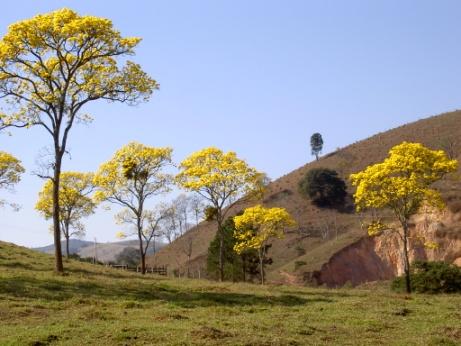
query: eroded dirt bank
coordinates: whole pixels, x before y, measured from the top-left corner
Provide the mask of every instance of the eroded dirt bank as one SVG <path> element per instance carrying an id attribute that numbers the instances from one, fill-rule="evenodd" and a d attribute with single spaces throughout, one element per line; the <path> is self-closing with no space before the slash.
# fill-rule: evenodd
<path id="1" fill-rule="evenodd" d="M 389 234 L 372 238 L 366 236 L 336 253 L 319 270 L 312 273 L 305 273 L 304 282 L 309 281 L 321 285 L 326 285 L 330 287 L 337 287 L 348 283 L 355 285 L 371 281 L 390 279 L 403 273 L 403 263 L 398 234 Z M 428 214 L 420 215 L 414 218 L 411 231 L 410 252 L 410 260 L 441 260 L 461 266 L 461 213 L 454 214 L 446 212 L 442 214 Z M 438 249 L 430 249 L 424 246 L 426 241 L 438 243 Z"/>

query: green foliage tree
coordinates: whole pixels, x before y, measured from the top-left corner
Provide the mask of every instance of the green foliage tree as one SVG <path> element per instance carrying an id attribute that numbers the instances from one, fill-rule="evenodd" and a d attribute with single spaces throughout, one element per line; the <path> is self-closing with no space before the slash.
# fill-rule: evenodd
<path id="1" fill-rule="evenodd" d="M 302 195 L 307 196 L 312 199 L 312 202 L 319 207 L 327 207 L 331 208 L 344 205 L 345 199 L 347 195 L 347 188 L 345 182 L 339 177 L 337 172 L 333 170 L 325 168 L 317 168 L 308 171 L 298 184 L 299 190 Z"/>
<path id="2" fill-rule="evenodd" d="M 411 279 L 408 249 L 409 233 L 409 219 L 418 212 L 423 205 L 428 205 L 440 209 L 445 206 L 439 192 L 431 188 L 432 184 L 441 179 L 445 174 L 456 171 L 458 164 L 456 160 L 450 160 L 444 151 L 428 149 L 419 143 L 412 143 L 404 142 L 390 149 L 389 156 L 382 162 L 369 166 L 364 170 L 350 176 L 353 185 L 357 187 L 354 197 L 357 211 L 368 209 L 381 209 L 385 208 L 391 210 L 399 222 L 400 226 L 396 228 L 383 223 L 379 220 L 373 220 L 368 227 L 368 235 L 377 236 L 389 231 L 397 234 L 402 244 L 403 260 L 407 292 L 411 294 Z"/>
<path id="3" fill-rule="evenodd" d="M 55 251 L 55 268 L 57 272 L 63 272 L 61 242 L 59 194 L 60 178 L 63 157 L 66 151 L 70 131 L 76 121 L 88 122 L 92 118 L 80 112 L 87 103 L 97 100 L 124 102 L 131 104 L 148 99 L 158 84 L 143 71 L 138 64 L 122 59 L 123 66 L 118 65 L 116 59 L 134 54 L 134 49 L 141 39 L 132 37 L 125 38 L 114 28 L 110 20 L 92 16 L 81 16 L 69 9 L 64 8 L 53 12 L 38 15 L 30 19 L 17 22 L 9 26 L 7 32 L 0 41 L 0 97 L 9 102 L 11 109 L 10 114 L 0 114 L 0 128 L 10 126 L 27 128 L 37 126 L 43 128 L 52 138 L 54 158 L 50 165 L 54 172 L 43 176 L 53 181 L 53 227 Z"/>
<path id="4" fill-rule="evenodd" d="M 250 250 L 237 254 L 233 249 L 236 243 L 236 240 L 234 236 L 235 229 L 235 225 L 232 217 L 228 217 L 224 223 L 223 228 L 224 242 L 223 240 L 224 276 L 224 280 L 234 281 L 246 281 L 250 278 L 259 274 L 259 262 L 257 250 Z M 217 233 L 215 237 L 211 242 L 208 249 L 207 260 L 207 272 L 209 276 L 215 279 L 219 278 L 219 272 L 220 238 Z"/>
<path id="5" fill-rule="evenodd" d="M 315 133 L 310 137 L 311 153 L 313 155 L 315 155 L 317 162 L 319 158 L 319 155 L 321 152 L 323 148 L 323 139 L 321 134 L 319 133 Z"/>

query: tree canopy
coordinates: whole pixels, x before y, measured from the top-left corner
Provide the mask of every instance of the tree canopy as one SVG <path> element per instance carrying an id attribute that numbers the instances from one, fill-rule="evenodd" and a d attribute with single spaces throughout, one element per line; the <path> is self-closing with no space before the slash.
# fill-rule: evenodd
<path id="1" fill-rule="evenodd" d="M 21 161 L 16 158 L 12 155 L 4 151 L 0 151 L 0 188 L 7 189 L 12 187 L 19 182 L 21 178 L 21 174 L 25 172 L 25 170 L 21 164 Z"/>
<path id="2" fill-rule="evenodd" d="M 142 39 L 134 37 L 122 37 L 120 33 L 113 28 L 112 22 L 108 19 L 93 16 L 81 16 L 69 9 L 64 8 L 45 14 L 40 14 L 30 19 L 20 21 L 9 26 L 7 32 L 0 41 L 0 93 L 14 102 L 16 110 L 10 114 L 2 114 L 0 118 L 4 124 L 14 124 L 22 126 L 41 125 L 51 132 L 59 126 L 63 126 L 64 135 L 68 132 L 67 128 L 74 120 L 81 107 L 89 101 L 100 99 L 125 102 L 135 102 L 142 98 L 148 98 L 158 84 L 144 73 L 138 64 L 128 61 L 122 67 L 116 63 L 116 57 L 134 54 L 134 49 Z M 64 115 L 67 123 L 61 125 Z"/>
<path id="3" fill-rule="evenodd" d="M 3 151 L 0 151 L 0 189 L 10 189 L 21 180 L 21 174 L 25 172 L 25 170 L 21 164 L 21 161 L 16 158 L 12 155 Z M 4 200 L 0 199 L 0 206 L 6 203 Z"/>
<path id="4" fill-rule="evenodd" d="M 357 210 L 372 208 L 390 208 L 401 219 L 407 219 L 418 211 L 424 202 L 436 207 L 442 207 L 443 203 L 439 192 L 431 187 L 433 183 L 439 180 L 446 174 L 455 171 L 458 165 L 457 161 L 448 159 L 444 151 L 428 149 L 419 143 L 412 143 L 404 142 L 390 149 L 389 156 L 382 162 L 369 166 L 363 171 L 350 176 L 352 184 L 357 187 L 354 197 Z"/>
<path id="5" fill-rule="evenodd" d="M 315 168 L 317 169 L 312 169 L 307 172 L 304 177 L 299 183 L 299 190 L 301 194 L 306 195 L 311 198 L 314 204 L 320 207 L 335 207 L 343 205 L 347 194 L 347 190 L 345 182 L 339 177 L 337 172 L 333 170 L 325 168 Z"/>
<path id="6" fill-rule="evenodd" d="M 214 206 L 218 208 L 223 208 L 228 203 L 243 195 L 255 192 L 262 186 L 263 175 L 250 166 L 243 160 L 238 158 L 235 152 L 230 151 L 226 153 L 215 147 L 209 147 L 196 152 L 181 162 L 180 167 L 180 171 L 176 177 L 176 181 L 179 186 L 187 190 L 197 192 Z"/>

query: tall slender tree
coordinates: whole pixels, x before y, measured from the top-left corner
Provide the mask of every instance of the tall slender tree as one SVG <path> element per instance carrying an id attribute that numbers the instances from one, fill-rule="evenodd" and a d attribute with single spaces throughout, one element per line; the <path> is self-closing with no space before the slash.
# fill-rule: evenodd
<path id="1" fill-rule="evenodd" d="M 92 118 L 80 112 L 87 103 L 97 100 L 117 101 L 132 104 L 148 99 L 158 84 L 145 73 L 138 64 L 123 59 L 123 64 L 117 64 L 117 58 L 134 54 L 134 50 L 141 38 L 124 37 L 114 29 L 111 20 L 92 16 L 81 16 L 72 10 L 65 8 L 11 24 L 7 32 L 0 41 L 0 97 L 9 102 L 9 113 L 0 115 L 0 127 L 25 127 L 40 126 L 51 136 L 54 156 L 50 165 L 53 173 L 43 176 L 53 182 L 53 227 L 55 250 L 55 270 L 60 273 L 64 270 L 62 262 L 59 195 L 60 177 L 63 157 L 66 152 L 70 130 L 77 121 L 89 122 Z"/>

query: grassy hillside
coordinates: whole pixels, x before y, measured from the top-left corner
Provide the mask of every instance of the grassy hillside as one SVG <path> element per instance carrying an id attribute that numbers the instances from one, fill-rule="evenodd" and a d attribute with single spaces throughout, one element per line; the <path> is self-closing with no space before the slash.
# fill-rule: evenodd
<path id="1" fill-rule="evenodd" d="M 449 151 L 452 156 L 460 158 L 461 148 L 461 110 L 425 119 L 393 129 L 325 155 L 318 161 L 311 162 L 276 180 L 269 185 L 263 200 L 265 205 L 285 207 L 298 221 L 300 229 L 287 235 L 285 240 L 275 240 L 269 254 L 275 262 L 267 268 L 269 279 L 276 282 L 299 278 L 311 271 L 318 269 L 336 252 L 364 236 L 357 217 L 354 213 L 339 212 L 332 210 L 319 209 L 298 193 L 298 182 L 309 169 L 320 167 L 324 167 L 336 170 L 346 181 L 350 174 L 361 170 L 369 165 L 383 160 L 391 147 L 404 141 L 420 142 L 433 149 L 443 149 Z M 193 237 L 193 248 L 190 266 L 193 274 L 197 275 L 199 269 L 204 270 L 207 248 L 216 231 L 215 223 L 204 222 L 187 234 L 161 250 L 158 254 L 150 258 L 149 263 L 167 265 L 172 269 L 178 268 L 183 272 L 187 266 L 187 257 L 184 250 L 187 246 L 189 237 Z M 448 178 L 439 186 L 451 206 L 459 205 L 461 211 L 461 181 Z M 242 209 L 248 205 L 239 205 L 233 212 Z M 353 192 L 349 185 L 349 193 Z"/>
<path id="2" fill-rule="evenodd" d="M 308 345 L 312 344 L 371 345 L 455 345 L 461 343 L 461 296 L 397 295 L 382 286 L 334 290 L 278 286 L 259 287 L 255 285 L 222 283 L 184 279 L 170 279 L 124 272 L 74 261 L 66 261 L 67 275 L 59 276 L 52 273 L 53 257 L 0 241 L 0 345 L 268 345 Z"/>

